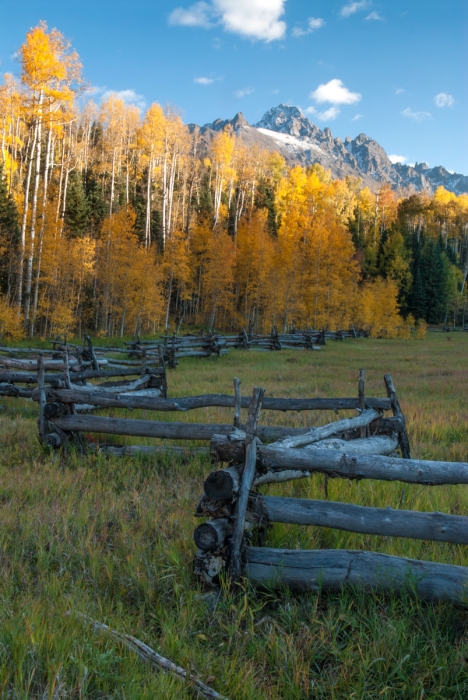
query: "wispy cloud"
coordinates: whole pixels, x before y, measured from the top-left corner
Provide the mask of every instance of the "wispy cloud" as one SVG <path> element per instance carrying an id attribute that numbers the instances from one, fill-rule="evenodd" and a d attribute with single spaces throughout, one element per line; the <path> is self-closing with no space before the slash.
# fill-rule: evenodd
<path id="1" fill-rule="evenodd" d="M 406 156 L 396 155 L 389 155 L 388 157 L 390 161 L 394 164 L 398 163 L 402 164 L 406 163 L 408 159 Z"/>
<path id="2" fill-rule="evenodd" d="M 399 95 L 404 93 L 405 92 L 404 89 L 400 88 L 395 90 L 395 95 Z"/>
<path id="3" fill-rule="evenodd" d="M 269 42 L 280 39 L 285 35 L 286 23 L 280 19 L 284 13 L 285 0 L 223 0 L 211 0 L 211 2 L 197 2 L 186 9 L 181 7 L 174 9 L 170 14 L 168 20 L 170 25 L 210 28 L 217 25 L 221 25 L 225 31 L 237 34 L 247 38 Z"/>
<path id="4" fill-rule="evenodd" d="M 325 21 L 321 18 L 310 17 L 307 22 L 307 28 L 303 29 L 300 27 L 294 27 L 292 31 L 292 36 L 296 38 L 300 37 L 305 36 L 321 28 L 325 25 Z"/>
<path id="5" fill-rule="evenodd" d="M 424 111 L 415 111 L 408 107 L 408 108 L 404 109 L 400 114 L 406 118 L 410 119 L 417 122 L 420 122 L 432 119 L 432 115 L 428 112 Z"/>
<path id="6" fill-rule="evenodd" d="M 318 120 L 323 121 L 330 121 L 334 120 L 338 117 L 340 113 L 340 109 L 334 106 L 324 111 L 318 111 L 314 106 L 310 106 L 302 111 L 306 114 L 314 115 Z"/>
<path id="7" fill-rule="evenodd" d="M 233 92 L 234 97 L 238 98 L 242 98 L 246 96 L 250 95 L 255 91 L 254 87 L 249 86 L 244 88 L 237 90 Z"/>
<path id="8" fill-rule="evenodd" d="M 310 93 L 309 97 L 313 99 L 318 103 L 324 103 L 328 102 L 335 105 L 342 104 L 353 104 L 360 101 L 362 96 L 360 93 L 350 91 L 349 89 L 345 87 L 342 81 L 338 79 L 331 79 L 328 83 L 319 85 L 317 89 Z"/>
<path id="9" fill-rule="evenodd" d="M 356 114 L 352 119 L 352 121 L 357 121 L 362 118 L 363 115 L 361 114 Z"/>
<path id="10" fill-rule="evenodd" d="M 368 14 L 365 18 L 366 21 L 381 21 L 386 22 L 385 18 L 375 11 L 372 12 Z"/>
<path id="11" fill-rule="evenodd" d="M 214 81 L 214 79 L 206 77 L 196 77 L 198 78 L 194 78 L 193 82 L 204 86 L 211 85 Z"/>
<path id="12" fill-rule="evenodd" d="M 212 20 L 214 16 L 213 8 L 207 3 L 202 1 L 194 4 L 187 9 L 181 8 L 175 8 L 171 13 L 168 20 L 170 25 L 178 25 L 192 27 L 198 27 L 209 28 L 215 25 Z"/>
<path id="13" fill-rule="evenodd" d="M 358 12 L 366 9 L 369 5 L 368 0 L 359 0 L 361 1 L 352 2 L 345 5 L 341 8 L 340 16 L 346 18 Z"/>
<path id="14" fill-rule="evenodd" d="M 145 109 L 147 105 L 146 101 L 143 95 L 137 93 L 132 89 L 127 89 L 118 91 L 114 90 L 105 90 L 102 94 L 101 100 L 105 100 L 112 96 L 116 97 L 120 99 L 125 103 L 134 105 L 141 109 Z M 98 88 L 95 92 L 99 92 Z"/>
<path id="15" fill-rule="evenodd" d="M 445 107 L 449 107 L 453 106 L 455 102 L 453 96 L 447 93 L 441 92 L 435 96 L 434 101 L 435 105 L 440 108 Z"/>

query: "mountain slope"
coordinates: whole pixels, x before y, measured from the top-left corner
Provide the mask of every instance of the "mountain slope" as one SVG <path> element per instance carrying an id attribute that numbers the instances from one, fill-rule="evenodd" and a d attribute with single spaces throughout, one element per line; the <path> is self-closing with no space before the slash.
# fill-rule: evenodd
<path id="1" fill-rule="evenodd" d="M 360 134 L 354 139 L 346 138 L 344 142 L 339 138 L 334 138 L 329 127 L 322 130 L 305 117 L 297 107 L 282 104 L 269 110 L 257 124 L 251 126 L 240 112 L 234 118 L 225 120 L 218 119 L 212 123 L 203 126 L 189 125 L 191 131 L 198 130 L 202 148 L 207 148 L 215 134 L 231 126 L 235 134 L 248 146 L 256 145 L 267 150 L 280 152 L 290 166 L 299 165 L 305 166 L 317 163 L 330 170 L 333 177 L 342 178 L 349 176 L 354 176 L 359 178 L 375 192 L 383 183 L 388 182 L 395 188 L 402 188 L 414 191 L 424 191 L 431 195 L 440 185 L 457 194 L 468 193 L 468 176 L 450 173 L 442 166 L 431 168 L 424 163 L 418 163 L 413 166 L 398 164 L 392 164 L 383 148 L 375 141 L 364 134 Z"/>

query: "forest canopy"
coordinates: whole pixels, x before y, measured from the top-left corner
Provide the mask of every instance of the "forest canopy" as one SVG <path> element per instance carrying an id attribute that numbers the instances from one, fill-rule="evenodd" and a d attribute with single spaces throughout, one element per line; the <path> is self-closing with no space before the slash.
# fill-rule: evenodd
<path id="1" fill-rule="evenodd" d="M 374 336 L 405 334 L 415 321 L 464 323 L 467 300 L 465 281 L 468 269 L 468 194 L 456 195 L 440 187 L 431 198 L 425 193 L 395 192 L 385 183 L 375 194 L 353 177 L 335 181 L 321 165 L 289 168 L 280 154 L 246 147 L 229 128 L 215 136 L 207 150 L 198 128 L 188 129 L 175 108 L 153 104 L 143 113 L 114 94 L 97 104 L 86 97 L 79 57 L 60 32 L 42 23 L 29 31 L 19 53 L 20 77 L 6 74 L 0 87 L 1 150 L 0 165 L 0 337 L 82 333 L 86 329 L 109 336 L 174 327 L 182 322 L 237 331 L 242 327 L 260 331 L 296 327 L 331 328 L 368 327 Z"/>

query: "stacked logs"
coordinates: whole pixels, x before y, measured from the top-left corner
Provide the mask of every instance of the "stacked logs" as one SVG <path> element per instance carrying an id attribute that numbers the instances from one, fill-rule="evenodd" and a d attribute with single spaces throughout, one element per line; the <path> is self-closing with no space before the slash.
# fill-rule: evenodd
<path id="1" fill-rule="evenodd" d="M 420 596 L 431 599 L 467 600 L 468 568 L 410 560 L 376 553 L 334 550 L 320 551 L 292 551 L 250 546 L 252 531 L 257 531 L 259 543 L 266 527 L 273 522 L 336 528 L 352 532 L 468 544 L 468 517 L 366 507 L 334 502 L 265 496 L 258 491 L 261 486 L 305 477 L 318 471 L 332 477 L 352 479 L 370 478 L 424 484 L 468 484 L 468 464 L 412 460 L 404 420 L 391 377 L 387 375 L 385 380 L 393 417 L 384 419 L 382 412 L 368 406 L 355 418 L 341 420 L 310 430 L 306 434 L 288 437 L 267 446 L 258 437 L 258 418 L 264 391 L 256 388 L 251 399 L 245 432 L 235 428 L 229 436 L 215 435 L 211 442 L 212 459 L 230 465 L 208 475 L 196 515 L 210 519 L 195 530 L 194 537 L 198 550 L 194 564 L 195 573 L 207 584 L 214 585 L 223 571 L 234 584 L 243 574 L 255 585 L 289 585 L 299 588 L 337 590 L 346 584 L 359 584 L 387 591 L 402 591 L 411 581 Z M 404 458 L 391 456 L 399 448 Z M 363 377 L 361 373 L 360 386 L 362 391 Z"/>

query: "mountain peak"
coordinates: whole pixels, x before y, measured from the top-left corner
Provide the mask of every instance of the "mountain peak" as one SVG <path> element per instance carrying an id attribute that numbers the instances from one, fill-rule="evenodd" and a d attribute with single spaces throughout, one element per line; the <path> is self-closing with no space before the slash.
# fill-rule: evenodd
<path id="1" fill-rule="evenodd" d="M 310 137 L 316 136 L 320 130 L 311 123 L 302 113 L 298 107 L 281 104 L 267 111 L 259 122 L 253 126 L 257 128 L 261 128 L 282 133 L 286 133 L 297 138 Z"/>

